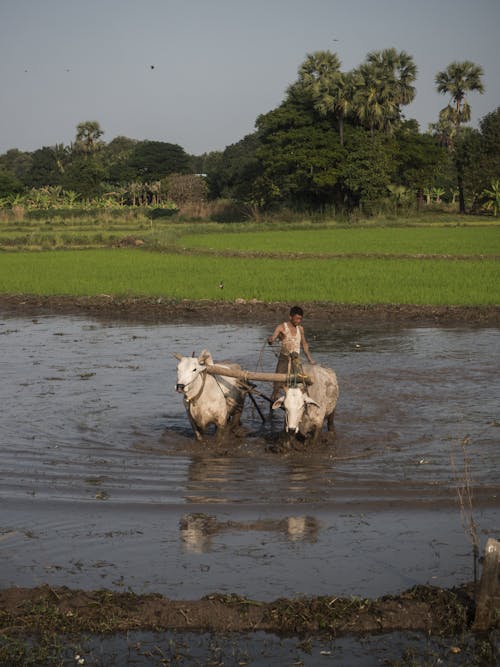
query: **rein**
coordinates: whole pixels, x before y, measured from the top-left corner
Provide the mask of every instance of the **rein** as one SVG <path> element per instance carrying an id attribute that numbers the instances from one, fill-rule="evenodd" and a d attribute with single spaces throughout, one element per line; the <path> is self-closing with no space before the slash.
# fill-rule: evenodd
<path id="1" fill-rule="evenodd" d="M 206 379 L 208 374 L 206 369 L 202 369 L 194 379 L 185 386 L 189 386 L 191 384 L 202 374 L 202 383 L 200 388 L 196 395 L 190 398 L 186 396 L 185 397 L 186 402 L 190 405 L 194 404 L 196 400 L 200 397 L 203 392 L 205 385 Z M 217 377 L 218 376 L 212 376 L 215 380 L 218 387 L 224 396 L 224 392 Z"/>
<path id="2" fill-rule="evenodd" d="M 200 390 L 198 391 L 196 395 L 190 398 L 186 396 L 185 395 L 185 400 L 186 400 L 188 404 L 192 404 L 199 398 L 202 393 L 204 389 L 205 384 L 207 375 L 207 372 L 205 368 L 204 370 L 200 371 L 200 373 L 196 376 L 202 375 L 202 382 Z M 193 383 L 196 379 L 196 378 L 186 385 L 188 386 Z"/>

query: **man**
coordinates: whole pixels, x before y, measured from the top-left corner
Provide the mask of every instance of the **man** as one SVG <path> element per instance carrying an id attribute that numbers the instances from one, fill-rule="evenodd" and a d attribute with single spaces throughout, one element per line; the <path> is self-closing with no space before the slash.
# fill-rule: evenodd
<path id="1" fill-rule="evenodd" d="M 268 344 L 272 345 L 276 339 L 280 339 L 281 345 L 280 352 L 275 373 L 285 373 L 293 372 L 292 362 L 298 361 L 300 369 L 299 355 L 302 347 L 305 355 L 310 364 L 316 364 L 310 354 L 308 342 L 307 342 L 302 324 L 303 316 L 303 310 L 300 306 L 295 306 L 290 309 L 288 322 L 284 322 L 278 325 L 271 336 L 268 337 Z M 283 383 L 275 382 L 271 399 L 274 402 L 278 396 L 280 390 L 284 385 Z"/>

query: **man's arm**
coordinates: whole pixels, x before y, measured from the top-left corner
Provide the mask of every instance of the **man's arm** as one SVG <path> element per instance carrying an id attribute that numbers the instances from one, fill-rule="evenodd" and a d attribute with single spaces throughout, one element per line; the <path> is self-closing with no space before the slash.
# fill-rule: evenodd
<path id="1" fill-rule="evenodd" d="M 284 336 L 284 331 L 283 324 L 279 324 L 276 328 L 271 336 L 269 336 L 267 340 L 269 345 L 272 345 L 274 341 L 278 338 L 281 338 L 283 334 Z"/>

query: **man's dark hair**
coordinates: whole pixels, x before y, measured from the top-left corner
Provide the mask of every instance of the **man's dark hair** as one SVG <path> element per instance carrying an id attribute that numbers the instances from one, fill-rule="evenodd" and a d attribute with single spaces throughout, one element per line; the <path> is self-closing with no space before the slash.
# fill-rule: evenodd
<path id="1" fill-rule="evenodd" d="M 293 317 L 295 315 L 299 315 L 303 317 L 303 310 L 302 308 L 298 306 L 295 306 L 290 309 L 290 314 L 289 312 L 290 317 Z"/>

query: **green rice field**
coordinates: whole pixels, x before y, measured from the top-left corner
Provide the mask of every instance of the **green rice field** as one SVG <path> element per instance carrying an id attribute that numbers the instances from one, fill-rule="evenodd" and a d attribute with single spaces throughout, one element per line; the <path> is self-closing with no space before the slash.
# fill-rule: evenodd
<path id="1" fill-rule="evenodd" d="M 182 247 L 196 249 L 210 249 L 216 251 L 230 251 L 264 253 L 345 254 L 446 255 L 500 255 L 500 227 L 428 227 L 422 228 L 380 227 L 370 228 L 300 230 L 295 229 L 284 231 L 225 232 L 214 234 L 187 234 L 182 236 L 179 243 Z"/>
<path id="2" fill-rule="evenodd" d="M 331 259 L 283 259 L 184 255 L 125 249 L 99 249 L 99 250 L 20 252 L 0 254 L 0 292 L 45 295 L 96 295 L 100 294 L 161 297 L 171 299 L 199 299 L 234 300 L 238 298 L 268 301 L 331 302 L 346 304 L 482 305 L 500 304 L 500 263 L 494 260 L 337 258 Z M 221 279 L 225 283 L 222 291 L 218 286 Z"/>

